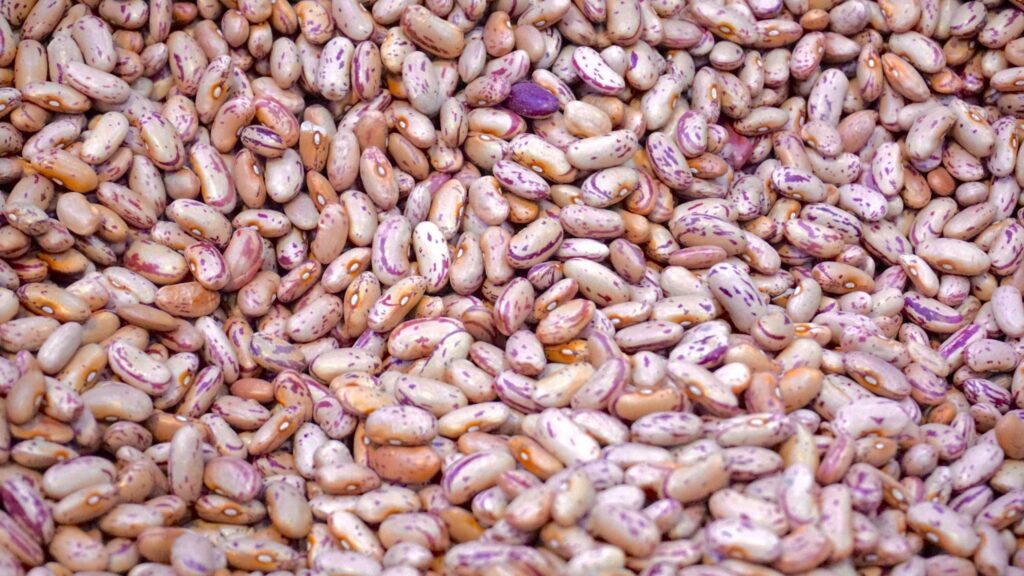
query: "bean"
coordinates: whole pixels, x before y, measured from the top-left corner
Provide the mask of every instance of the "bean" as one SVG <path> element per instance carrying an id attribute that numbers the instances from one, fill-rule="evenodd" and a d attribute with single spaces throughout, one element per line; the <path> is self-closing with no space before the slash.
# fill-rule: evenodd
<path id="1" fill-rule="evenodd" d="M 925 539 L 939 546 L 949 553 L 960 556 L 970 555 L 978 545 L 979 538 L 967 524 L 947 507 L 936 503 L 922 503 L 911 507 L 907 514 L 907 521 L 911 526 L 924 532 Z"/>
<path id="2" fill-rule="evenodd" d="M 0 487 L 0 496 L 8 513 L 35 536 L 44 541 L 53 537 L 54 531 L 54 521 L 52 513 L 47 507 L 38 487 L 25 477 L 21 476 L 15 476 L 6 480 Z"/>

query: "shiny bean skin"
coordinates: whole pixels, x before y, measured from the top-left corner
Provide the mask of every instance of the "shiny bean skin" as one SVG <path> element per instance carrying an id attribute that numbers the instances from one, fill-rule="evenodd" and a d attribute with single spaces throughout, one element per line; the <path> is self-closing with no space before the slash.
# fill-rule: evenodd
<path id="1" fill-rule="evenodd" d="M 1024 511 L 1024 229 L 1021 224 L 1024 19 L 1018 2 L 915 1 L 439 0 L 319 1 L 11 0 L 0 3 L 0 442 L 0 573 L 226 576 L 235 574 L 401 576 L 757 574 L 1018 574 L 1024 567 L 1019 519 Z"/>

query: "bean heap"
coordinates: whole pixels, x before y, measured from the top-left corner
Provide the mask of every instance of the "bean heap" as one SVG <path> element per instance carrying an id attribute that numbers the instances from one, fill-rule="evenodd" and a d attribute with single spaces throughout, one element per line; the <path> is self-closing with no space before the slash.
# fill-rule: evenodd
<path id="1" fill-rule="evenodd" d="M 1011 0 L 261 0 L 0 0 L 0 574 L 7 576 L 314 576 L 512 576 L 1023 575 L 1024 558 L 1024 210 L 1018 211 L 1024 179 L 1024 2 Z"/>

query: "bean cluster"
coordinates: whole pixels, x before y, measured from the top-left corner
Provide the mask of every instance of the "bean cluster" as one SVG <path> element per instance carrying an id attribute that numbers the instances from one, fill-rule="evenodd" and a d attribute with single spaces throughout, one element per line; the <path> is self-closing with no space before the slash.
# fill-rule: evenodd
<path id="1" fill-rule="evenodd" d="M 4 576 L 773 576 L 1003 576 L 1024 575 L 1024 212 L 1019 207 L 1024 179 L 1024 5 L 1018 0 L 231 0 L 0 0 L 0 573 Z"/>

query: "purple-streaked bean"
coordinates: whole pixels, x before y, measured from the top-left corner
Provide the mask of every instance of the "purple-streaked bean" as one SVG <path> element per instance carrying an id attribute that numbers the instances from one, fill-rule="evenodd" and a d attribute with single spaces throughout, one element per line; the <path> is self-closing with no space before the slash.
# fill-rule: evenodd
<path id="1" fill-rule="evenodd" d="M 776 560 L 783 552 L 779 539 L 771 532 L 754 524 L 749 521 L 736 519 L 725 519 L 711 522 L 708 526 L 706 536 L 707 544 L 710 552 L 721 557 L 727 558 L 731 557 L 755 562 L 766 563 Z"/>
<path id="2" fill-rule="evenodd" d="M 979 543 L 979 538 L 968 522 L 949 508 L 941 504 L 928 502 L 916 504 L 910 507 L 907 512 L 907 522 L 909 526 L 922 533 L 925 540 L 938 546 L 949 553 L 958 556 L 967 556 L 974 552 Z"/>
<path id="3" fill-rule="evenodd" d="M 171 375 L 167 368 L 146 355 L 144 352 L 125 343 L 116 341 L 108 347 L 108 363 L 112 370 L 128 383 L 151 395 L 158 395 L 164 392 L 169 384 Z"/>
<path id="4" fill-rule="evenodd" d="M 46 505 L 38 488 L 25 477 L 14 476 L 0 484 L 0 497 L 8 513 L 37 538 L 43 541 L 48 541 L 53 537 L 54 529 L 54 522 L 51 511 Z"/>
<path id="5" fill-rule="evenodd" d="M 641 513 L 611 504 L 596 506 L 588 519 L 588 530 L 603 539 L 620 548 L 628 554 L 645 556 L 652 552 L 657 542 L 657 529 L 653 522 Z"/>
<path id="6" fill-rule="evenodd" d="M 446 469 L 441 480 L 441 485 L 448 500 L 453 503 L 461 503 L 469 500 L 473 495 L 495 484 L 503 471 L 514 469 L 515 463 L 511 456 L 506 453 L 491 451 L 468 455 L 459 460 Z"/>
<path id="7" fill-rule="evenodd" d="M 617 74 L 602 58 L 598 52 L 588 47 L 580 47 L 573 51 L 572 60 L 572 65 L 583 81 L 590 87 L 599 92 L 609 94 L 614 94 L 625 88 L 625 82 L 621 75 Z"/>

